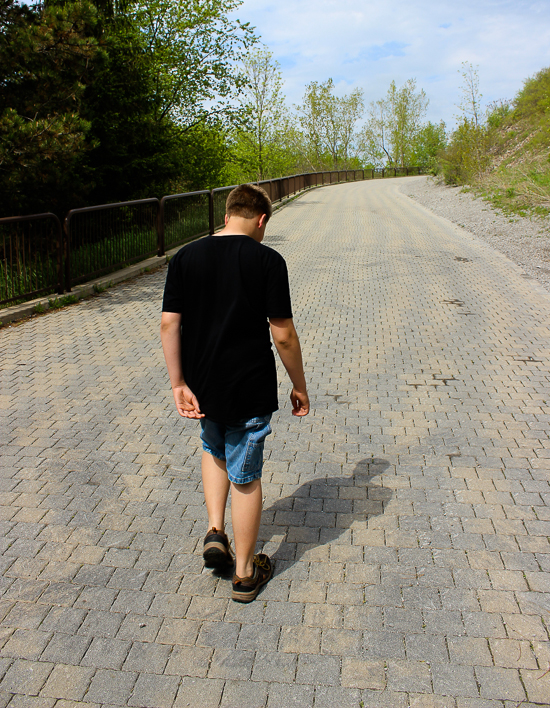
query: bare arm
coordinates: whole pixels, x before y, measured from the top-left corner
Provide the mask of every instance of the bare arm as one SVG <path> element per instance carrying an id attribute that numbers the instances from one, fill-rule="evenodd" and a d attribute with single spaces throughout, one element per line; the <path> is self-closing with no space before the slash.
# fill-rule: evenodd
<path id="1" fill-rule="evenodd" d="M 303 366 L 300 344 L 293 322 L 292 318 L 271 318 L 270 323 L 271 333 L 273 341 L 292 383 L 293 387 L 290 397 L 293 407 L 293 416 L 304 416 L 308 414 L 310 407 Z"/>
<path id="2" fill-rule="evenodd" d="M 195 396 L 185 382 L 181 365 L 181 313 L 163 312 L 161 322 L 161 339 L 166 363 L 177 410 L 183 417 L 192 418 L 201 418 L 205 416 L 200 411 L 199 404 Z"/>

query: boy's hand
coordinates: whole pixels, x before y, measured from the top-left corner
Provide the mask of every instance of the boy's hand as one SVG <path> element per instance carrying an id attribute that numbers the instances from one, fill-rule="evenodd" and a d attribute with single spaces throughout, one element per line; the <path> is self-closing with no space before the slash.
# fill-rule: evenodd
<path id="1" fill-rule="evenodd" d="M 305 392 L 298 391 L 293 387 L 290 397 L 293 406 L 292 415 L 300 417 L 307 415 L 309 413 L 310 407 L 309 398 L 307 393 Z"/>
<path id="2" fill-rule="evenodd" d="M 205 417 L 200 411 L 199 403 L 196 397 L 187 385 L 173 387 L 173 393 L 176 407 L 180 415 L 187 418 L 199 419 Z"/>

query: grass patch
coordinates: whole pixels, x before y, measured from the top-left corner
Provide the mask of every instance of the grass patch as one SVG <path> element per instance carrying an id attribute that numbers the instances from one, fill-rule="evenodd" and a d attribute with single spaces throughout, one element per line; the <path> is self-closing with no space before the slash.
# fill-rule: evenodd
<path id="1" fill-rule="evenodd" d="M 50 309 L 59 309 L 69 305 L 77 303 L 79 301 L 79 297 L 73 294 L 69 294 L 58 298 L 49 299 L 48 301 Z"/>
<path id="2" fill-rule="evenodd" d="M 99 284 L 94 284 L 93 289 L 95 294 L 100 294 L 104 292 L 109 288 L 113 287 L 113 281 L 111 280 L 109 281 L 105 285 Z"/>
<path id="3" fill-rule="evenodd" d="M 486 199 L 506 214 L 527 217 L 533 216 L 543 218 L 550 216 L 550 164 L 531 155 L 531 159 L 524 160 L 513 165 L 503 165 L 493 171 L 482 176 L 476 185 Z"/>

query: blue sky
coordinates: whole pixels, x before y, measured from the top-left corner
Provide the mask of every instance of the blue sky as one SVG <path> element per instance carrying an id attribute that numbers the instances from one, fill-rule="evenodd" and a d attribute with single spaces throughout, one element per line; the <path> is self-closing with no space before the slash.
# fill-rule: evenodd
<path id="1" fill-rule="evenodd" d="M 427 119 L 434 121 L 443 120 L 452 128 L 459 100 L 461 62 L 467 61 L 479 66 L 480 87 L 484 103 L 514 96 L 525 79 L 550 64 L 550 0 L 379 0 L 375 3 L 355 0 L 245 0 L 234 15 L 252 24 L 281 66 L 288 103 L 298 103 L 308 82 L 333 78 L 339 94 L 346 93 L 357 87 L 363 89 L 366 103 L 382 98 L 393 79 L 399 87 L 409 78 L 416 78 L 418 87 L 425 90 L 430 101 Z"/>

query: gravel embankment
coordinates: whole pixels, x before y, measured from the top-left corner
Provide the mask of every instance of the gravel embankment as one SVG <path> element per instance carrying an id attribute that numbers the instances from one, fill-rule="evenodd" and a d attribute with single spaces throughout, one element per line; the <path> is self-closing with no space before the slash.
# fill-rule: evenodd
<path id="1" fill-rule="evenodd" d="M 485 241 L 507 256 L 550 291 L 550 219 L 540 220 L 514 216 L 509 217 L 494 209 L 489 203 L 466 192 L 462 192 L 460 187 L 450 187 L 438 184 L 432 177 L 405 178 L 400 186 L 401 192 L 418 202 L 435 213 L 463 227 L 475 236 Z"/>

